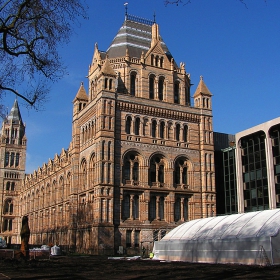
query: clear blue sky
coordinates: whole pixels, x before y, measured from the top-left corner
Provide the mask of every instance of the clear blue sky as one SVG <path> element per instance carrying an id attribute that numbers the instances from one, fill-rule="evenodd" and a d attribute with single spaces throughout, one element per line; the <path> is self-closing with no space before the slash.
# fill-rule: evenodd
<path id="1" fill-rule="evenodd" d="M 96 41 L 100 50 L 106 50 L 124 21 L 124 3 L 128 2 L 128 13 L 134 15 L 152 20 L 154 12 L 160 28 L 160 33 L 177 63 L 184 62 L 186 66 L 186 71 L 191 74 L 191 80 L 194 85 L 191 92 L 193 95 L 202 74 L 207 86 L 213 95 L 214 131 L 233 134 L 280 116 L 279 111 L 280 39 L 280 0 L 245 0 L 247 8 L 237 0 L 192 0 L 190 4 L 178 6 L 174 5 L 164 6 L 164 0 L 130 0 L 126 1 L 114 0 L 88 0 L 88 10 L 89 20 L 81 20 L 81 27 L 75 26 L 73 35 L 69 44 L 61 48 L 61 55 L 68 69 L 69 75 L 53 85 L 51 93 L 43 111 L 26 110 L 22 101 L 18 99 L 23 120 L 26 124 L 26 132 L 28 140 L 26 171 L 29 173 L 41 166 L 56 154 L 60 154 L 63 147 L 67 149 L 71 140 L 72 120 L 72 102 L 82 81 L 88 89 L 87 77 L 88 67 L 91 61 Z M 15 96 L 7 96 L 4 100 L 6 106 L 11 109 Z"/>

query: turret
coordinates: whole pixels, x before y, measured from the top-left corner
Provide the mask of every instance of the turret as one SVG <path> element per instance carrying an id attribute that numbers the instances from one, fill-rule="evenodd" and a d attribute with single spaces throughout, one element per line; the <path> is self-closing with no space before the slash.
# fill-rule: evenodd
<path id="1" fill-rule="evenodd" d="M 211 98 L 212 96 L 211 92 L 209 90 L 203 80 L 203 76 L 200 76 L 200 81 L 193 97 L 194 97 L 194 107 L 204 109 L 212 110 Z"/>

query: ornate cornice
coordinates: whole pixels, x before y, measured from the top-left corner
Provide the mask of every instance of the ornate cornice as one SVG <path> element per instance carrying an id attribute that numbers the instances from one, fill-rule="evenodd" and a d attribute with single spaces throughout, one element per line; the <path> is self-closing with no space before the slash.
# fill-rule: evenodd
<path id="1" fill-rule="evenodd" d="M 128 102 L 118 101 L 117 104 L 117 108 L 122 111 L 126 111 L 128 112 L 151 116 L 155 117 L 159 117 L 177 120 L 183 121 L 187 121 L 195 123 L 199 123 L 200 121 L 200 116 L 190 113 L 181 112 L 173 110 L 161 108 L 158 108 L 150 106 L 137 104 L 130 103 Z"/>

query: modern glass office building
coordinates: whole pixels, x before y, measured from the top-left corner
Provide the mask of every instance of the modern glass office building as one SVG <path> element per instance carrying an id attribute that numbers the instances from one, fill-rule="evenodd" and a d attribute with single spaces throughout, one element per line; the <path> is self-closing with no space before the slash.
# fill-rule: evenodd
<path id="1" fill-rule="evenodd" d="M 256 126 L 236 134 L 235 162 L 236 166 L 236 185 L 238 204 L 238 213 L 279 208 L 280 206 L 280 149 L 279 145 L 280 131 L 280 117 Z M 227 195 L 232 191 L 231 186 L 232 182 L 230 178 L 234 178 L 234 166 L 230 166 L 230 151 L 224 151 L 224 170 L 226 171 L 224 185 L 226 193 L 226 204 L 228 208 L 228 200 L 232 204 L 231 196 Z M 231 210 L 230 206 L 227 210 Z"/>

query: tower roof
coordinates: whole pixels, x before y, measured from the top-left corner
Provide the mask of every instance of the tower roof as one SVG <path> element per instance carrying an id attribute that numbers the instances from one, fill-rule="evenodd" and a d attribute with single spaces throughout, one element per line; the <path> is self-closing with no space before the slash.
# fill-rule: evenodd
<path id="1" fill-rule="evenodd" d="M 203 80 L 203 76 L 200 76 L 200 81 L 196 90 L 194 94 L 194 97 L 196 97 L 201 94 L 212 96 L 211 92 L 209 90 Z"/>
<path id="2" fill-rule="evenodd" d="M 102 67 L 101 72 L 106 75 L 115 77 L 116 75 L 116 74 L 111 65 L 108 58 L 106 58 L 105 62 Z"/>
<path id="3" fill-rule="evenodd" d="M 82 82 L 78 91 L 74 100 L 75 101 L 76 99 L 81 100 L 83 100 L 88 101 L 88 97 L 86 91 L 84 87 L 83 82 Z"/>
<path id="4" fill-rule="evenodd" d="M 107 51 L 109 58 L 112 58 L 125 56 L 127 51 L 131 57 L 135 57 L 140 58 L 143 51 L 145 53 L 151 48 L 152 34 L 152 25 L 155 24 L 153 21 L 126 14 L 125 20 Z M 161 44 L 162 48 L 168 57 L 171 59 L 172 56 L 162 38 L 160 36 Z"/>
<path id="5" fill-rule="evenodd" d="M 18 104 L 17 100 L 15 100 L 12 108 L 9 115 L 8 115 L 7 119 L 8 121 L 12 121 L 12 123 L 18 123 L 22 122 L 22 120 Z"/>

